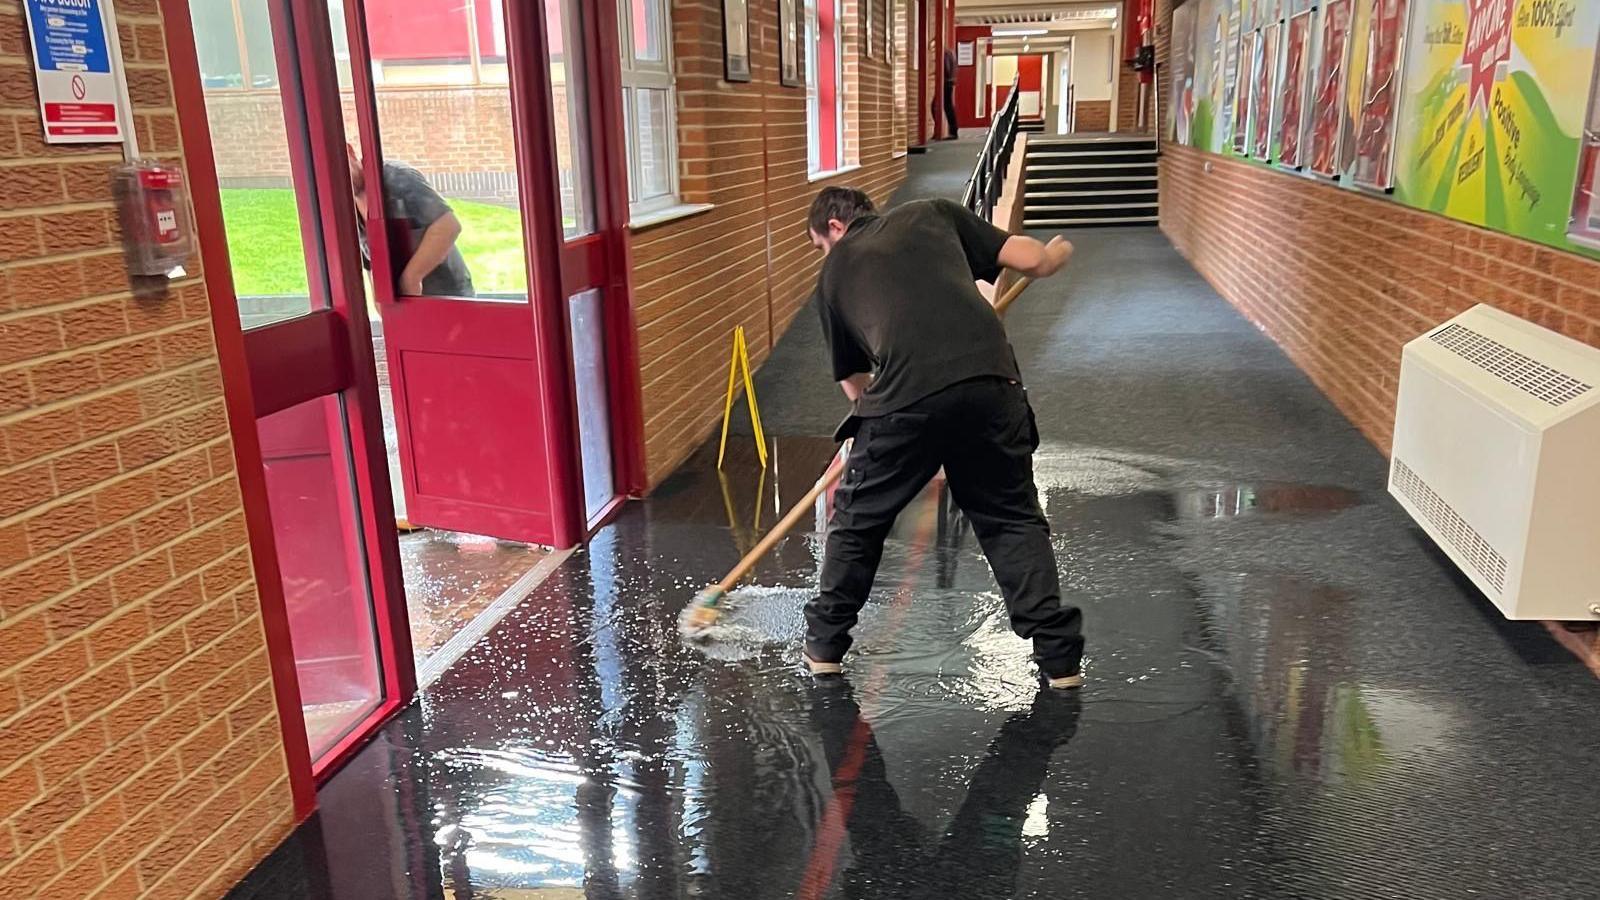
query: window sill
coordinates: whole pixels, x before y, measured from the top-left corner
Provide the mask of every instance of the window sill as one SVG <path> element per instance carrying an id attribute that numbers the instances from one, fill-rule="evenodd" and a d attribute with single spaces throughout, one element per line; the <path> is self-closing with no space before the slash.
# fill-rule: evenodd
<path id="1" fill-rule="evenodd" d="M 908 150 L 902 149 L 892 151 L 891 156 L 892 159 L 899 159 L 907 157 L 909 154 Z"/>
<path id="2" fill-rule="evenodd" d="M 861 164 L 850 164 L 833 170 L 817 172 L 808 176 L 808 183 L 813 183 L 853 172 L 861 168 Z"/>
<path id="3" fill-rule="evenodd" d="M 714 208 L 715 204 L 707 203 L 694 203 L 692 204 L 680 204 L 642 214 L 631 216 L 627 227 L 632 231 L 638 231 L 695 215 Z"/>

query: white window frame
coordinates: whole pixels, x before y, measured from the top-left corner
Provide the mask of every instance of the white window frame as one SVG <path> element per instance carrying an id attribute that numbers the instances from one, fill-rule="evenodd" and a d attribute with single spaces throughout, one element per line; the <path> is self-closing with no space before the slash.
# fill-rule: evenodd
<path id="1" fill-rule="evenodd" d="M 627 161 L 630 201 L 630 217 L 635 218 L 679 205 L 679 172 L 675 77 L 673 72 L 671 8 L 670 0 L 643 0 L 657 9 L 660 32 L 656 37 L 663 54 L 660 61 L 640 60 L 635 57 L 631 3 L 619 4 L 620 56 L 620 77 L 627 147 Z M 639 194 L 641 178 L 639 167 L 639 127 L 634 93 L 636 89 L 665 90 L 667 99 L 667 149 L 668 189 L 666 193 L 636 200 L 631 199 Z"/>

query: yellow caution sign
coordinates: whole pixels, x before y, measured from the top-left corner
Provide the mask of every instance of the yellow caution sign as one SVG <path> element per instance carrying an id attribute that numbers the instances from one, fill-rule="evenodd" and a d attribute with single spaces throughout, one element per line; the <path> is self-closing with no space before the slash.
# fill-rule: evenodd
<path id="1" fill-rule="evenodd" d="M 767 451 L 756 396 L 753 385 L 745 335 L 743 326 L 737 326 L 734 331 L 733 341 L 717 467 L 721 469 L 724 461 L 735 394 L 741 373 L 751 419 L 759 459 L 763 469 L 767 467 Z"/>

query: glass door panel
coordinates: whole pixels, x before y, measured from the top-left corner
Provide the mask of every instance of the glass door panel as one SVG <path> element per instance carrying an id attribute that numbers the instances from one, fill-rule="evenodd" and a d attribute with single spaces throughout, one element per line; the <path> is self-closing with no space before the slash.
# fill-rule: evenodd
<path id="1" fill-rule="evenodd" d="M 595 228 L 591 182 L 588 176 L 588 117 L 586 108 L 584 38 L 581 6 L 568 0 L 544 0 L 551 67 L 552 116 L 554 128 L 564 235 L 568 239 L 593 232 Z"/>
<path id="2" fill-rule="evenodd" d="M 279 567 L 283 584 L 308 740 L 313 759 L 324 755 L 381 705 L 385 694 L 379 659 L 375 609 L 366 566 L 344 405 L 337 395 L 314 398 L 257 420 Z"/>
<path id="3" fill-rule="evenodd" d="M 613 473 L 604 314 L 601 290 L 590 289 L 571 297 L 568 308 L 583 479 L 585 519 L 592 522 L 616 495 Z"/>

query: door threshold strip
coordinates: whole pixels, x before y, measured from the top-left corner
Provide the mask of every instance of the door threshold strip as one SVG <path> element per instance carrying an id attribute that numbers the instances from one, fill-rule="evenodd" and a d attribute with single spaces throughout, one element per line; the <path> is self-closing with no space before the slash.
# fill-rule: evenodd
<path id="1" fill-rule="evenodd" d="M 430 686 L 475 645 L 507 614 L 574 553 L 573 547 L 565 550 L 553 551 L 542 559 L 507 588 L 487 607 L 470 621 L 427 659 L 417 670 L 417 683 L 419 692 Z"/>

